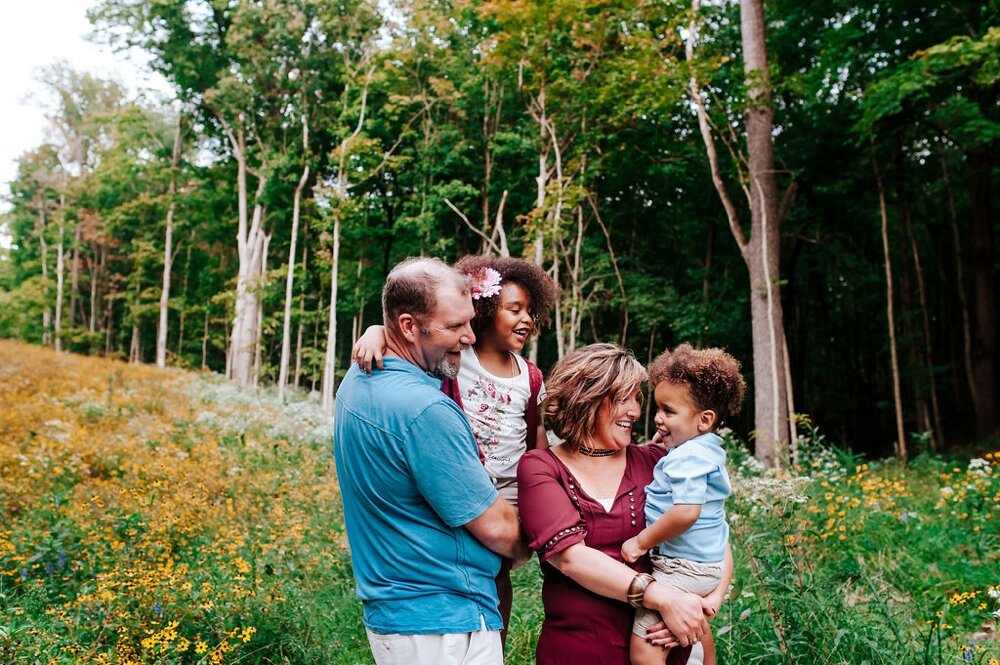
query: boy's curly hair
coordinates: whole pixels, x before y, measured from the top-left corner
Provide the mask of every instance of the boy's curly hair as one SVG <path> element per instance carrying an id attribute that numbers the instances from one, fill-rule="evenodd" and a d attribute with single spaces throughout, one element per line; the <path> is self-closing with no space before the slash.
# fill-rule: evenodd
<path id="1" fill-rule="evenodd" d="M 695 349 L 689 344 L 683 344 L 672 350 L 667 350 L 655 358 L 649 367 L 649 380 L 652 391 L 662 381 L 687 385 L 697 410 L 713 410 L 717 413 L 716 424 L 720 424 L 724 419 L 740 411 L 746 388 L 739 361 L 720 348 Z"/>
<path id="2" fill-rule="evenodd" d="M 501 283 L 514 282 L 520 285 L 528 292 L 535 321 L 535 331 L 550 322 L 550 311 L 556 303 L 559 296 L 559 288 L 541 267 L 527 260 L 513 257 L 499 257 L 480 255 L 469 255 L 458 260 L 453 267 L 460 272 L 471 276 L 486 268 L 491 268 L 501 275 Z M 500 301 L 499 296 L 478 298 L 473 300 L 475 315 L 471 323 L 474 333 L 478 336 L 491 326 L 497 313 Z"/>

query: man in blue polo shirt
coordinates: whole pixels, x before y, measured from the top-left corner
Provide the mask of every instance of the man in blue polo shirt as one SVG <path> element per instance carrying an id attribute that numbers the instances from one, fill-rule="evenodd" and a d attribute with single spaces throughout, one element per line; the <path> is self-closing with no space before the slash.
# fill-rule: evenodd
<path id="1" fill-rule="evenodd" d="M 469 324 L 474 314 L 467 278 L 437 259 L 408 259 L 390 271 L 382 296 L 386 343 L 384 370 L 367 376 L 353 364 L 337 392 L 335 414 L 335 456 L 358 595 L 363 604 L 364 622 L 377 665 L 501 665 L 503 656 L 499 633 L 502 626 L 494 580 L 501 555 L 522 562 L 528 558 L 515 510 L 499 496 L 480 462 L 475 440 L 462 409 L 440 391 L 441 379 L 457 376 L 462 349 L 476 341 Z"/>

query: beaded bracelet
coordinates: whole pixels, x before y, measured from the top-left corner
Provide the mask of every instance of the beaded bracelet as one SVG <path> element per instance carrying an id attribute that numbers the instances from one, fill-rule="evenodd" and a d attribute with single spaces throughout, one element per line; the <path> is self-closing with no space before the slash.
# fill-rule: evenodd
<path id="1" fill-rule="evenodd" d="M 654 578 L 650 575 L 646 573 L 637 573 L 629 585 L 626 598 L 627 602 L 631 607 L 636 608 L 642 607 L 642 602 L 644 598 L 646 590 L 650 583 L 654 582 Z"/>

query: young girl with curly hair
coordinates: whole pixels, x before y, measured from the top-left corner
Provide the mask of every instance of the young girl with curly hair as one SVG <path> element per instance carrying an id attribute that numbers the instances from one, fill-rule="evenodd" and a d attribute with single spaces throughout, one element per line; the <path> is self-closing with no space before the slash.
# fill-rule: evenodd
<path id="1" fill-rule="evenodd" d="M 501 495 L 517 507 L 517 465 L 526 450 L 549 447 L 538 409 L 546 394 L 540 370 L 520 355 L 530 337 L 549 321 L 549 314 L 559 295 L 558 287 L 540 266 L 520 258 L 471 255 L 460 259 L 453 267 L 470 277 L 472 299 L 475 315 L 471 323 L 477 342 L 463 351 L 458 378 L 443 381 L 442 390 L 459 404 L 467 416 L 480 449 L 481 460 Z M 385 342 L 382 326 L 371 326 L 353 346 L 352 356 L 363 370 L 370 372 L 373 364 L 380 368 Z M 505 626 L 509 624 L 512 596 L 509 561 L 505 561 L 497 578 L 497 588 Z"/>

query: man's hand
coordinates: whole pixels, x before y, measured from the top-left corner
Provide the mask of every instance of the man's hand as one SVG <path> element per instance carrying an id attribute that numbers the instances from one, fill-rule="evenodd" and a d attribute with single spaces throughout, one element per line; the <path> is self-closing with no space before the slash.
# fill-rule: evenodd
<path id="1" fill-rule="evenodd" d="M 516 547 L 515 552 L 516 556 L 512 559 L 512 570 L 526 563 L 532 558 L 533 552 L 528 546 L 525 540 L 522 538 Z"/>

